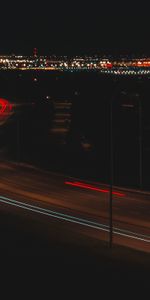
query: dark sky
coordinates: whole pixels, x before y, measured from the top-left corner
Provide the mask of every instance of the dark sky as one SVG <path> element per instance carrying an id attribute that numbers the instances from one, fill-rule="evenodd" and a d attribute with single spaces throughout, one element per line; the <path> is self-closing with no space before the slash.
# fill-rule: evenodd
<path id="1" fill-rule="evenodd" d="M 131 1 L 118 2 L 112 1 L 87 1 L 50 1 L 43 1 L 32 2 L 22 1 L 15 3 L 13 0 L 12 3 L 3 4 L 1 8 L 1 15 L 0 22 L 1 34 L 0 53 L 6 53 L 27 54 L 31 53 L 33 48 L 37 47 L 40 54 L 58 54 L 63 55 L 89 53 L 104 53 L 123 54 L 129 53 L 133 54 L 143 53 L 150 54 L 150 44 L 149 23 L 148 8 L 144 7 L 138 7 L 138 2 L 131 7 Z"/>

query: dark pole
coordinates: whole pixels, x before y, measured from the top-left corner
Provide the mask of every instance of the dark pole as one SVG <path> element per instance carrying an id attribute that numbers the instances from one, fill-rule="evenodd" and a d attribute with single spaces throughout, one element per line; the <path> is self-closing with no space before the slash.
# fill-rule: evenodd
<path id="1" fill-rule="evenodd" d="M 16 126 L 17 124 L 17 159 L 18 165 L 19 167 L 20 161 L 20 121 L 18 118 L 17 122 Z"/>
<path id="2" fill-rule="evenodd" d="M 139 96 L 139 179 L 140 189 L 142 189 L 142 110 L 140 98 Z"/>
<path id="3" fill-rule="evenodd" d="M 113 232 L 112 215 L 112 200 L 113 182 L 113 115 L 112 106 L 113 102 L 111 98 L 110 107 L 110 184 L 109 201 L 109 248 L 112 248 L 113 236 Z"/>

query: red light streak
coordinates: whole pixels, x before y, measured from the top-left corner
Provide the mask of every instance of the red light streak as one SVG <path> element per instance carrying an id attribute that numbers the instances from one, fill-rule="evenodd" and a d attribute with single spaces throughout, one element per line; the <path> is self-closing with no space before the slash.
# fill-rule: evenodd
<path id="1" fill-rule="evenodd" d="M 104 193 L 109 193 L 109 190 L 103 189 L 101 189 L 97 187 L 84 183 L 80 182 L 76 182 L 75 180 L 75 182 L 65 181 L 65 184 L 68 185 L 74 186 L 78 187 L 92 190 Z M 125 194 L 118 192 L 112 192 L 112 194 L 118 196 L 122 197 L 126 195 Z"/>

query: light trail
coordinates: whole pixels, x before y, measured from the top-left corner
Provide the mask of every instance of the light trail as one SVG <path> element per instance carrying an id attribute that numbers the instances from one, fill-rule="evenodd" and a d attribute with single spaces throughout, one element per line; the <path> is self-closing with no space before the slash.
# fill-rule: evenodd
<path id="1" fill-rule="evenodd" d="M 101 230 L 102 231 L 109 232 L 109 226 L 95 222 L 90 221 L 86 219 L 80 218 L 66 214 L 65 214 L 55 211 L 43 208 L 38 206 L 32 205 L 25 203 L 12 199 L 2 196 L 0 196 L 0 202 L 3 203 L 13 206 L 21 208 L 27 210 L 37 213 L 41 214 L 54 218 L 77 224 L 95 229 Z M 113 227 L 113 234 L 119 235 L 125 237 L 136 240 L 139 240 L 148 243 L 150 243 L 150 236 L 148 235 L 144 235 L 133 232 L 126 230 Z"/>
<path id="2" fill-rule="evenodd" d="M 75 182 L 65 181 L 65 184 L 68 185 L 74 186 L 78 187 L 92 190 L 104 193 L 109 193 L 109 192 L 108 188 L 107 190 L 105 189 L 101 189 L 92 185 L 87 184 L 82 182 L 78 182 L 74 181 Z M 112 194 L 117 196 L 124 197 L 125 195 L 124 193 L 114 192 L 112 192 Z"/>
<path id="3" fill-rule="evenodd" d="M 0 202 L 4 202 L 4 203 L 19 207 L 26 209 L 28 209 L 36 212 L 40 212 L 46 215 L 47 215 L 61 219 L 68 221 L 75 221 L 75 223 L 78 223 L 82 221 L 82 223 L 87 222 L 86 220 L 76 217 L 66 214 L 65 214 L 58 212 L 47 209 L 42 208 L 38 206 L 27 204 L 28 203 L 23 203 L 19 201 L 12 199 L 6 197 L 0 196 Z M 92 225 L 90 226 L 100 225 L 105 228 L 108 228 L 108 226 L 103 224 L 96 223 L 91 221 L 87 221 L 89 222 L 88 223 Z"/>

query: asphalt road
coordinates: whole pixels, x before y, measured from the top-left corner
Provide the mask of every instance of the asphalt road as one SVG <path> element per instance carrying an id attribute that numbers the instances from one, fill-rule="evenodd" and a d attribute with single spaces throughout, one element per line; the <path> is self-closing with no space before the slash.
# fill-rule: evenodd
<path id="1" fill-rule="evenodd" d="M 133 289 L 134 294 L 140 295 L 145 298 L 149 291 L 149 274 L 150 268 L 149 239 L 147 243 L 149 231 L 148 223 L 149 195 L 141 195 L 123 190 L 113 189 L 116 193 L 126 194 L 126 196 L 113 195 L 113 216 L 116 228 L 113 240 L 114 244 L 111 250 L 108 246 L 108 192 L 102 192 L 95 190 L 64 184 L 65 180 L 74 182 L 74 179 L 59 175 L 40 171 L 35 168 L 19 167 L 9 163 L 1 163 L 0 168 L 0 243 L 1 273 L 2 277 L 1 284 L 1 293 L 4 287 L 5 296 L 11 288 L 11 294 L 26 293 L 29 297 L 32 291 L 38 294 L 41 287 L 41 296 L 45 298 L 49 295 L 62 295 L 76 298 L 87 295 L 93 299 L 100 295 L 106 297 L 110 292 L 111 296 L 119 294 L 120 299 L 120 290 L 129 295 Z M 136 230 L 136 234 L 129 232 L 131 228 Z M 137 208 L 146 214 L 137 213 Z M 99 188 L 107 191 L 107 186 Z M 147 235 L 143 239 L 141 234 Z M 138 251 L 134 248 L 142 250 Z M 120 246 L 125 245 L 130 247 Z"/>
<path id="2" fill-rule="evenodd" d="M 0 184 L 0 208 L 8 211 L 13 209 L 19 213 L 24 210 L 24 214 L 36 214 L 41 221 L 45 217 L 49 223 L 56 221 L 70 228 L 73 227 L 78 234 L 87 238 L 91 238 L 97 241 L 104 241 L 106 244 L 109 240 L 109 187 L 97 183 L 93 184 L 81 181 L 74 178 L 69 178 L 64 175 L 46 172 L 32 167 L 27 167 L 23 165 L 18 166 L 12 163 L 7 163 L 1 162 L 0 175 L 1 179 Z M 113 188 L 113 244 L 124 246 L 150 253 L 150 194 L 123 189 Z"/>

